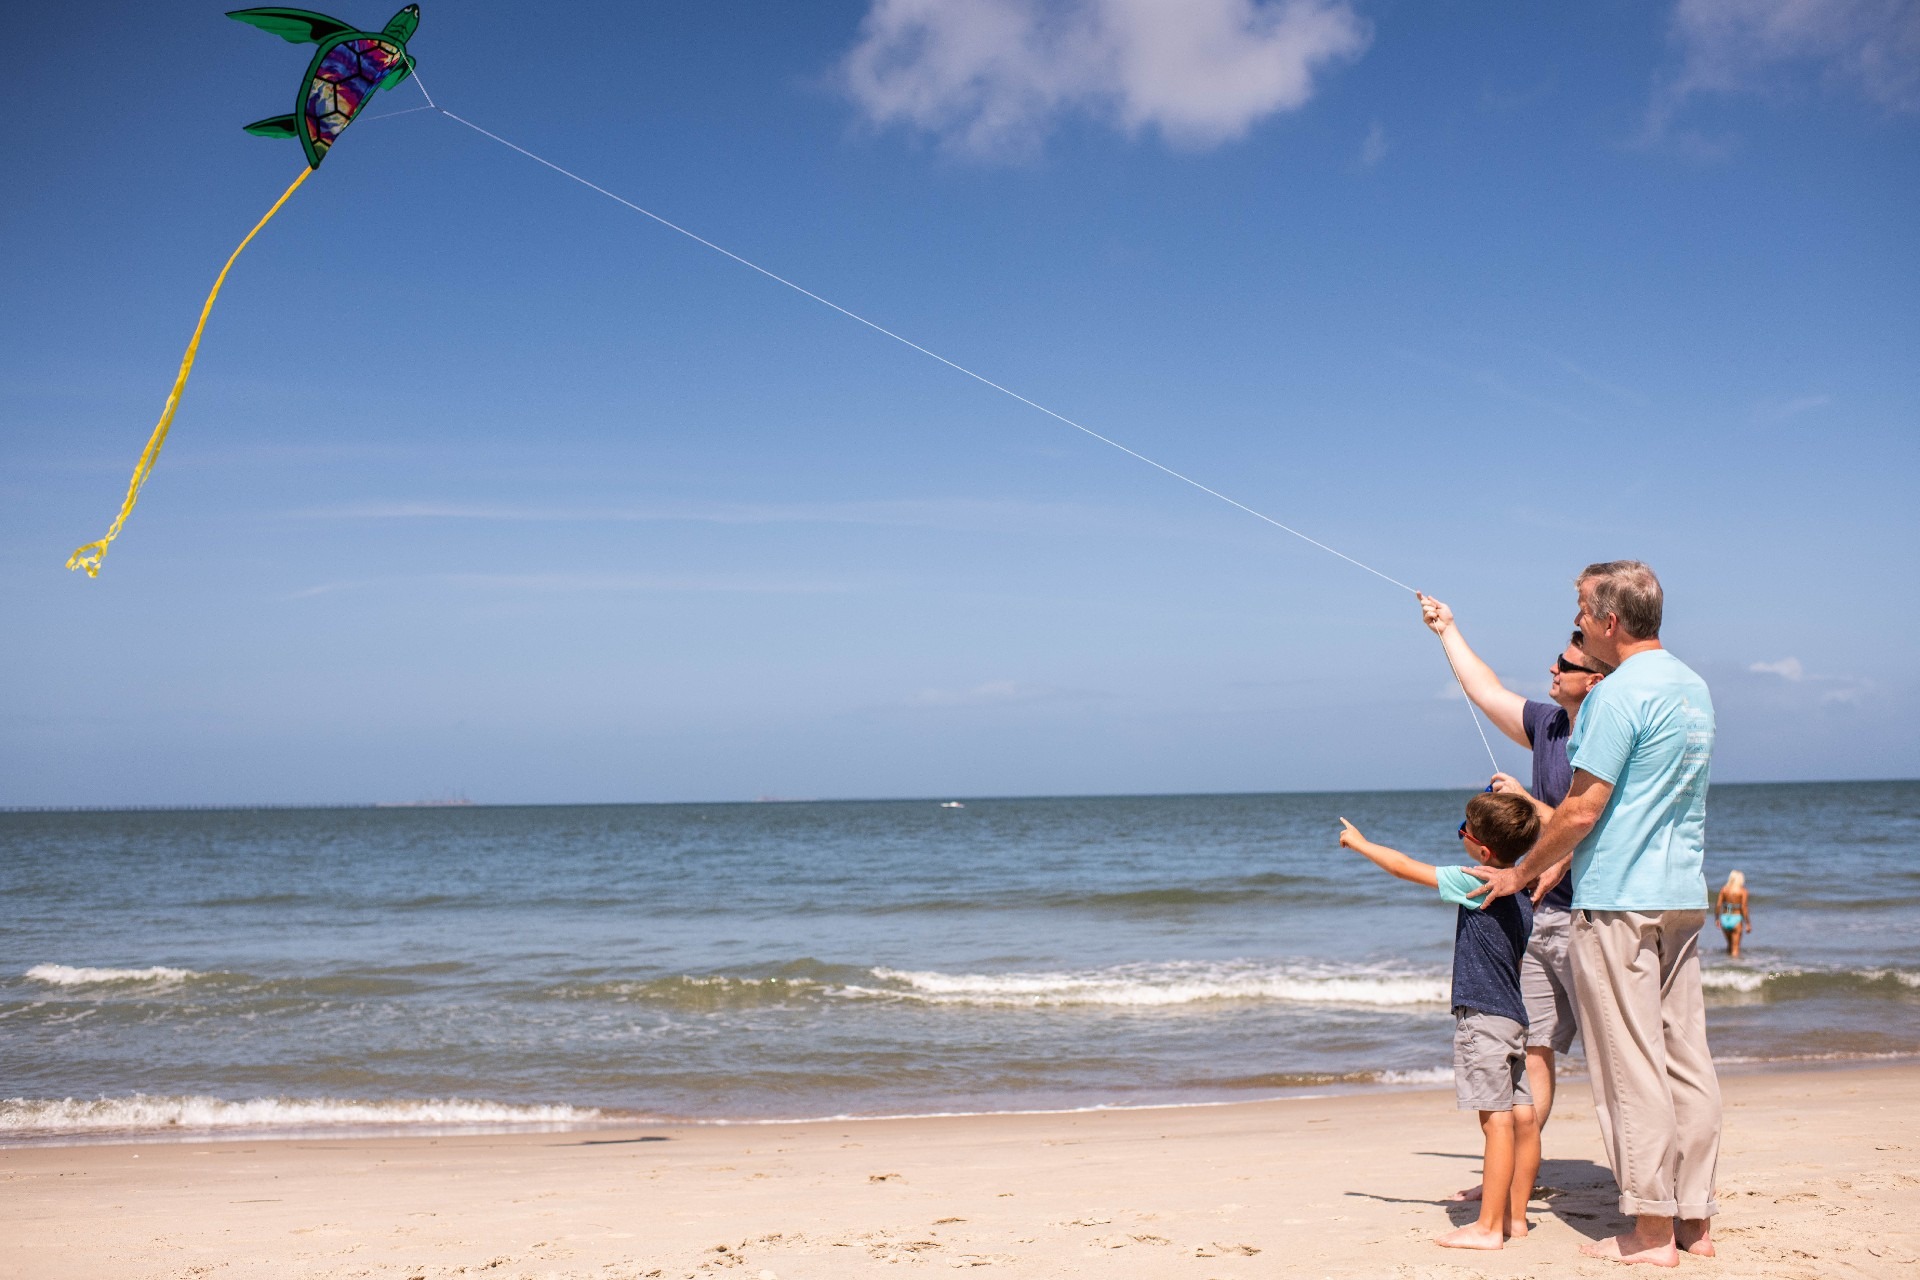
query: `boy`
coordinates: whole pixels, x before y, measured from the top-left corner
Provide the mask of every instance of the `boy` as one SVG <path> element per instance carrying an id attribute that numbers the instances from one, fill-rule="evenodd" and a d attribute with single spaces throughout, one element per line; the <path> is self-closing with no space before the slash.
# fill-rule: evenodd
<path id="1" fill-rule="evenodd" d="M 1482 884 L 1462 867 L 1436 867 L 1370 841 L 1343 817 L 1339 844 L 1362 854 L 1392 875 L 1437 889 L 1444 900 L 1458 904 L 1453 966 L 1454 1064 L 1458 1108 L 1477 1111 L 1484 1138 L 1483 1185 L 1487 1188 L 1477 1220 L 1434 1238 L 1444 1247 L 1501 1250 L 1506 1239 L 1527 1236 L 1526 1210 L 1540 1162 L 1539 1134 L 1526 1074 L 1526 1011 L 1520 989 L 1520 966 L 1532 927 L 1533 905 L 1530 895 L 1516 894 L 1487 903 L 1467 895 Z M 1523 795 L 1485 792 L 1470 800 L 1459 834 L 1467 854 L 1485 866 L 1511 867 L 1529 852 L 1539 834 L 1540 820 L 1534 805 Z"/>

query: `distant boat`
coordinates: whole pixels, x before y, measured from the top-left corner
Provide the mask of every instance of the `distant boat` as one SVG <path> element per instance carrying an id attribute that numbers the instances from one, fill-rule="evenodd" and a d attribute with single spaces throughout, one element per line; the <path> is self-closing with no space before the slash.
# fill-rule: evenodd
<path id="1" fill-rule="evenodd" d="M 422 808 L 465 807 L 474 806 L 475 802 L 471 800 L 462 792 L 456 791 L 443 796 L 410 801 L 377 802 L 374 807 L 379 808 Z"/>
<path id="2" fill-rule="evenodd" d="M 960 809 L 965 807 L 964 803 L 957 801 L 949 801 L 945 802 L 941 802 L 939 806 L 944 809 Z"/>

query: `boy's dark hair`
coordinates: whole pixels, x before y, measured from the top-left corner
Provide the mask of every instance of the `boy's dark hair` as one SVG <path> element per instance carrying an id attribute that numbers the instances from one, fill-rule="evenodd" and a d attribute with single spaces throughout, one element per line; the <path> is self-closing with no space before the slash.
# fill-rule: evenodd
<path id="1" fill-rule="evenodd" d="M 1473 797 L 1466 806 L 1467 831 L 1493 854 L 1494 865 L 1504 868 L 1512 866 L 1529 852 L 1538 838 L 1541 822 L 1533 803 L 1522 796 L 1510 793 L 1483 793 Z"/>

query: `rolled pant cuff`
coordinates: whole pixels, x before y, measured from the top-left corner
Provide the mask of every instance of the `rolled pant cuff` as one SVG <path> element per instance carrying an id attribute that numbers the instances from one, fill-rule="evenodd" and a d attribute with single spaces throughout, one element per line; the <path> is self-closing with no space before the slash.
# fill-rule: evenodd
<path id="1" fill-rule="evenodd" d="M 1675 1216 L 1683 1220 L 1692 1221 L 1710 1219 L 1719 1215 L 1720 1209 L 1717 1200 L 1710 1200 L 1703 1205 L 1683 1203 L 1679 1205 Z"/>
<path id="2" fill-rule="evenodd" d="M 1619 1211 L 1626 1216 L 1648 1216 L 1673 1217 L 1680 1216 L 1678 1203 L 1672 1199 L 1662 1201 L 1646 1200 L 1635 1197 L 1622 1192 L 1619 1202 Z"/>

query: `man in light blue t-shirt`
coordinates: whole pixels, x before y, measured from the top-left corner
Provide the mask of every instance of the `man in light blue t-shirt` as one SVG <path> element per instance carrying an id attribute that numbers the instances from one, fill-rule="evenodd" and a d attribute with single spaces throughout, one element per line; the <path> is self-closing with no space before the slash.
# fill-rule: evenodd
<path id="1" fill-rule="evenodd" d="M 1705 917 L 1704 836 L 1708 773 L 1715 728 L 1712 701 L 1704 681 L 1660 645 L 1663 593 L 1651 569 L 1636 560 L 1592 564 L 1577 578 L 1580 626 L 1588 653 L 1617 667 L 1585 700 L 1568 743 L 1574 781 L 1528 857 L 1512 869 L 1470 869 L 1487 882 L 1488 897 L 1508 896 L 1571 857 L 1575 994 L 1602 1137 L 1621 1191 L 1620 1210 L 1636 1219 L 1631 1232 L 1583 1247 L 1591 1256 L 1674 1267 L 1680 1250 L 1709 1257 L 1722 1105 L 1707 1042 L 1697 939 Z"/>

